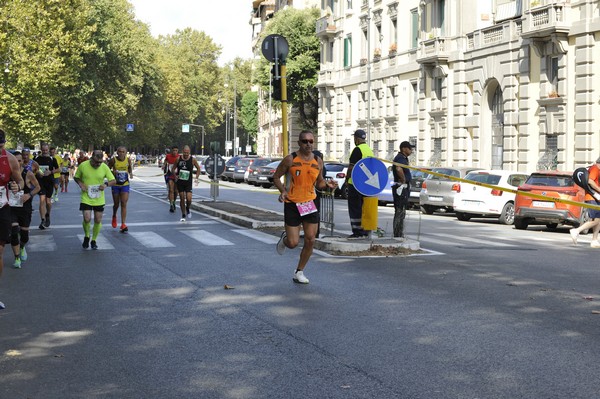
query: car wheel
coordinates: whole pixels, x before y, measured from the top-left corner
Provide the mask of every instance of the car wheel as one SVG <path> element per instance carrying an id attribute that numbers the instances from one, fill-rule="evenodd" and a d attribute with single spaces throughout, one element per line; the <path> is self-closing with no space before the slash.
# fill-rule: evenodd
<path id="1" fill-rule="evenodd" d="M 344 184 L 341 189 L 341 197 L 344 199 L 348 199 L 348 188 L 347 184 Z"/>
<path id="2" fill-rule="evenodd" d="M 271 187 L 271 184 L 265 183 L 263 183 L 262 186 L 263 188 L 267 189 Z"/>
<path id="3" fill-rule="evenodd" d="M 558 223 L 549 223 L 547 224 L 546 225 L 547 229 L 551 230 L 555 230 L 558 226 Z"/>
<path id="4" fill-rule="evenodd" d="M 529 222 L 527 219 L 523 218 L 515 217 L 514 221 L 514 225 L 516 229 L 523 230 L 527 229 L 529 224 Z"/>
<path id="5" fill-rule="evenodd" d="M 511 225 L 514 223 L 515 219 L 515 210 L 514 203 L 510 202 L 506 203 L 499 218 L 500 222 L 506 225 Z"/>
<path id="6" fill-rule="evenodd" d="M 461 221 L 468 221 L 472 218 L 471 217 L 469 214 L 461 212 L 456 212 L 455 214 L 458 220 Z"/>
<path id="7" fill-rule="evenodd" d="M 421 211 L 426 214 L 430 215 L 434 213 L 435 209 L 435 207 L 428 205 L 422 205 L 421 207 Z"/>

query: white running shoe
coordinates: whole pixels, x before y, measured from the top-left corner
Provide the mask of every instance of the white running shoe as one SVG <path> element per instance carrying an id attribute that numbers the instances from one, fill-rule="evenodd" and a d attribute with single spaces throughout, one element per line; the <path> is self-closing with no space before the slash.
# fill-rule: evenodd
<path id="1" fill-rule="evenodd" d="M 309 283 L 309 279 L 308 279 L 304 276 L 303 271 L 296 271 L 294 274 L 293 281 L 300 284 L 307 284 Z"/>
<path id="2" fill-rule="evenodd" d="M 279 255 L 283 255 L 284 252 L 286 248 L 284 241 L 284 240 L 287 236 L 286 232 L 284 231 L 281 235 L 280 239 L 279 240 L 276 245 L 276 250 Z"/>
<path id="3" fill-rule="evenodd" d="M 186 216 L 188 218 L 186 219 L 191 219 L 192 217 L 192 216 L 191 212 L 188 212 Z"/>
<path id="4" fill-rule="evenodd" d="M 574 229 L 570 229 L 569 232 L 571 236 L 572 240 L 575 246 L 576 245 L 577 245 L 578 236 L 579 234 L 577 230 L 578 229 L 572 228 Z"/>
<path id="5" fill-rule="evenodd" d="M 597 240 L 592 240 L 590 244 L 591 247 L 594 248 L 600 248 L 600 242 Z"/>
<path id="6" fill-rule="evenodd" d="M 183 216 L 180 220 L 180 222 L 186 222 L 186 220 Z"/>

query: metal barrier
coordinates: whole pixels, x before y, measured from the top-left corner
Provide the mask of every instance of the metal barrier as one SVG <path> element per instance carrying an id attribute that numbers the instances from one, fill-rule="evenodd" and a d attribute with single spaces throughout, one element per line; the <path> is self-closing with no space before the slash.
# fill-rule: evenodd
<path id="1" fill-rule="evenodd" d="M 320 196 L 320 223 L 323 225 L 328 225 L 330 232 L 330 236 L 333 236 L 334 232 L 334 193 L 331 189 L 327 189 L 319 192 Z"/>

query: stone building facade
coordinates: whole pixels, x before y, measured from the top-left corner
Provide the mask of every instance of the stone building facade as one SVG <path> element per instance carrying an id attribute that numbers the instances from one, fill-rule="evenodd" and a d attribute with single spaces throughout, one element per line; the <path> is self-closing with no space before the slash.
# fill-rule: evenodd
<path id="1" fill-rule="evenodd" d="M 377 157 L 392 159 L 401 141 L 408 140 L 417 145 L 413 160 L 418 165 L 473 166 L 531 172 L 538 169 L 568 170 L 592 163 L 600 154 L 600 79 L 594 72 L 594 66 L 600 59 L 600 0 L 322 0 L 322 16 L 316 23 L 316 33 L 322 44 L 322 58 L 318 84 L 320 95 L 319 137 L 324 155 L 330 159 L 346 160 L 351 150 L 351 132 L 360 127 L 369 131 L 369 141 Z"/>

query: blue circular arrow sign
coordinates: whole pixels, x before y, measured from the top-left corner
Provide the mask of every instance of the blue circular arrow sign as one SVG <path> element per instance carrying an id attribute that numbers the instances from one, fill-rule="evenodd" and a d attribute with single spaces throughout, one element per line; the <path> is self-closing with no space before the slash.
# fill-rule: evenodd
<path id="1" fill-rule="evenodd" d="M 364 158 L 355 164 L 352 170 L 352 182 L 357 191 L 363 195 L 368 196 L 375 196 L 383 190 L 388 182 L 388 172 L 384 163 L 375 158 Z"/>

